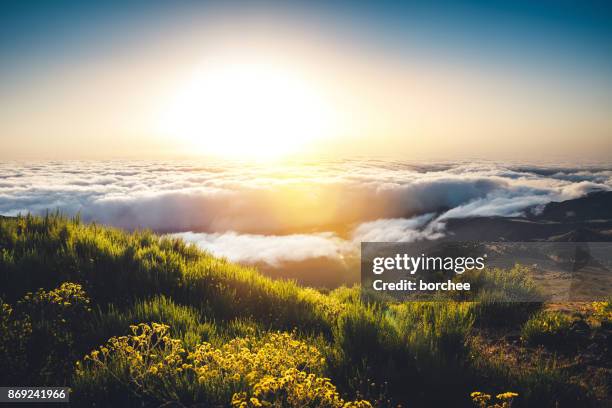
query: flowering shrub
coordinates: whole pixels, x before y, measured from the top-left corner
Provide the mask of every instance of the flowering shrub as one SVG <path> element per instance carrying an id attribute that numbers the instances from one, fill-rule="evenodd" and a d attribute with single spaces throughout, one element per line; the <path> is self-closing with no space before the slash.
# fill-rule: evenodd
<path id="1" fill-rule="evenodd" d="M 14 311 L 10 305 L 0 302 L 0 366 L 3 372 L 0 376 L 2 380 L 4 374 L 19 378 L 19 374 L 23 373 L 27 373 L 28 366 L 27 361 L 27 345 L 32 333 L 32 326 L 29 318 L 25 317 L 21 319 L 16 319 Z"/>
<path id="2" fill-rule="evenodd" d="M 236 393 L 232 398 L 232 406 L 238 408 L 265 407 L 297 407 L 330 408 L 371 408 L 371 403 L 362 400 L 346 402 L 342 399 L 329 379 L 318 377 L 313 374 L 308 374 L 295 368 L 287 369 L 281 377 L 265 376 L 253 386 L 251 394 L 244 392 Z"/>
<path id="3" fill-rule="evenodd" d="M 318 407 L 370 407 L 369 403 L 361 401 L 346 403 L 342 400 L 330 380 L 319 376 L 324 370 L 325 361 L 318 349 L 298 340 L 290 333 L 268 333 L 259 338 L 251 337 L 235 338 L 217 348 L 209 343 L 201 343 L 192 353 L 187 353 L 180 340 L 169 337 L 167 325 L 154 323 L 131 326 L 132 334 L 109 339 L 106 344 L 86 355 L 82 362 L 77 363 L 77 385 L 88 378 L 109 378 L 128 387 L 137 397 L 147 397 L 163 403 L 184 403 L 205 401 L 211 404 L 226 404 L 231 401 L 234 406 L 258 406 L 281 407 L 301 406 Z"/>
<path id="4" fill-rule="evenodd" d="M 14 308 L 7 304 L 2 304 L 0 314 L 0 361 L 6 370 L 3 374 L 12 381 L 18 381 L 22 375 L 34 383 L 38 383 L 63 385 L 72 372 L 72 363 L 77 357 L 75 345 L 90 312 L 90 301 L 80 284 L 67 282 L 52 291 L 39 290 L 35 293 L 29 292 L 18 302 Z"/>
<path id="5" fill-rule="evenodd" d="M 247 337 L 233 339 L 219 348 L 214 347 L 208 343 L 204 343 L 188 356 L 190 367 L 194 370 L 200 383 L 205 383 L 221 379 L 243 382 L 249 385 L 253 385 L 265 376 L 281 376 L 287 369 L 294 368 L 308 372 L 321 373 L 323 369 L 325 361 L 318 349 L 294 338 L 293 334 L 285 333 L 269 333 L 261 338 Z"/>
<path id="6" fill-rule="evenodd" d="M 470 395 L 475 406 L 482 408 L 511 408 L 514 398 L 518 397 L 518 394 L 513 392 L 507 392 L 496 395 L 495 398 L 496 401 L 492 401 L 492 395 L 481 392 L 476 391 L 471 393 Z"/>
<path id="7" fill-rule="evenodd" d="M 592 302 L 593 316 L 597 321 L 601 322 L 605 322 L 607 323 L 612 322 L 612 303 L 608 301 L 602 301 L 598 302 Z"/>
<path id="8" fill-rule="evenodd" d="M 91 312 L 90 304 L 90 300 L 80 284 L 65 282 L 55 289 L 47 292 L 41 289 L 34 293 L 28 292 L 18 304 L 18 308 L 24 313 L 28 314 L 33 320 L 47 320 L 53 323 L 58 330 L 65 330 L 67 326 L 77 326 L 82 324 L 82 320 Z"/>
<path id="9" fill-rule="evenodd" d="M 185 366 L 184 360 L 185 353 L 180 340 L 173 339 L 168 335 L 168 325 L 154 323 L 150 325 L 144 324 L 130 326 L 132 332 L 130 335 L 110 338 L 106 344 L 91 352 L 83 358 L 83 362 L 76 362 L 76 377 L 80 377 L 102 375 L 106 374 L 129 388 L 139 395 L 145 395 L 160 400 L 175 400 L 177 396 L 168 385 L 168 381 L 173 383 L 177 376 L 181 374 Z"/>

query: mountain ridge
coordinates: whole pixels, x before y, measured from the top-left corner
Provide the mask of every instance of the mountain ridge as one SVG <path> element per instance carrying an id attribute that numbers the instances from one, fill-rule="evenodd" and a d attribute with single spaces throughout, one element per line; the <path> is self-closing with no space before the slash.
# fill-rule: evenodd
<path id="1" fill-rule="evenodd" d="M 612 191 L 596 191 L 579 198 L 557 202 L 550 202 L 539 212 L 528 211 L 528 215 L 520 217 L 506 217 L 496 216 L 460 218 L 451 218 L 446 221 L 446 229 L 450 238 L 455 240 L 478 241 L 540 241 L 563 242 L 587 242 L 591 241 L 612 242 Z"/>

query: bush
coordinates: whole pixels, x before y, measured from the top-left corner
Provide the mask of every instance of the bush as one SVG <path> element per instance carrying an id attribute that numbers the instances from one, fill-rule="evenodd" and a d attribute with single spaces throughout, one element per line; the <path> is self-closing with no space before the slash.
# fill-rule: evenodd
<path id="1" fill-rule="evenodd" d="M 150 325 L 144 324 L 131 327 L 132 331 L 131 335 L 110 338 L 107 343 L 85 356 L 83 361 L 77 361 L 73 387 L 75 400 L 81 405 L 98 403 L 111 406 L 110 402 L 123 404 L 135 398 L 141 401 L 170 402 L 180 400 L 177 392 L 181 380 L 179 376 L 182 370 L 186 351 L 182 347 L 181 341 L 170 337 L 168 333 L 168 326 L 154 323 Z M 112 395 L 116 389 L 122 389 L 121 397 Z M 104 394 L 104 390 L 110 390 L 111 394 Z"/>
<path id="2" fill-rule="evenodd" d="M 321 377 L 325 367 L 325 359 L 315 347 L 296 339 L 293 334 L 276 332 L 267 334 L 259 338 L 236 338 L 218 347 L 204 342 L 189 354 L 183 346 L 181 341 L 170 337 L 168 325 L 153 323 L 133 326 L 131 335 L 110 338 L 107 343 L 87 355 L 82 362 L 78 362 L 74 385 L 75 400 L 81 404 L 96 402 L 128 404 L 134 398 L 158 404 L 189 404 L 197 402 L 205 406 L 222 406 L 242 400 L 247 395 L 253 395 L 243 402 L 253 404 L 253 398 L 269 398 L 272 405 L 279 397 L 290 406 L 337 406 L 333 405 L 320 405 L 322 395 L 344 404 L 329 381 Z M 283 386 L 286 392 L 273 392 L 263 385 L 272 383 Z M 123 390 L 124 400 L 116 400 L 117 396 L 112 393 L 105 395 L 103 390 L 119 390 Z M 297 381 L 312 388 L 295 387 Z M 365 402 L 358 406 L 367 407 Z"/>
<path id="3" fill-rule="evenodd" d="M 570 330 L 573 320 L 568 315 L 558 312 L 552 312 L 551 311 L 538 313 L 526 322 L 521 331 L 522 338 L 528 343 L 534 345 L 544 345 L 559 348 L 568 346 L 567 342 L 571 336 Z"/>
<path id="4" fill-rule="evenodd" d="M 430 360 L 433 364 L 435 360 L 439 362 L 462 361 L 467 351 L 466 343 L 474 321 L 469 304 L 449 302 L 408 302 L 391 308 L 389 317 L 402 337 L 407 347 L 417 358 Z"/>
<path id="5" fill-rule="evenodd" d="M 203 341 L 211 341 L 218 336 L 217 326 L 214 322 L 204 320 L 200 317 L 201 313 L 193 307 L 177 304 L 169 298 L 162 296 L 157 296 L 150 299 L 136 301 L 133 306 L 122 309 L 110 305 L 106 311 L 98 310 L 92 326 L 89 343 L 93 346 L 100 343 L 113 336 L 127 333 L 130 326 L 142 323 L 159 322 L 171 327 L 171 335 L 184 341 L 187 347 L 192 347 Z"/>
<path id="6" fill-rule="evenodd" d="M 9 304 L 2 304 L 2 312 L 0 318 L 0 359 L 7 370 L 1 373 L 3 383 L 65 385 L 72 374 L 72 365 L 79 353 L 78 348 L 91 310 L 89 306 L 90 301 L 80 285 L 72 283 L 63 283 L 60 287 L 48 292 L 41 289 L 34 293 L 27 293 L 17 304 L 14 309 Z"/>
<path id="7" fill-rule="evenodd" d="M 36 373 L 30 373 L 30 367 L 28 363 L 29 343 L 32 333 L 32 327 L 30 319 L 26 316 L 17 319 L 11 306 L 0 301 L 0 368 L 0 383 L 5 384 L 15 383 L 20 384 L 24 381 L 29 381 L 29 376 Z"/>
<path id="8" fill-rule="evenodd" d="M 473 296 L 473 311 L 476 324 L 485 327 L 510 327 L 523 324 L 531 315 L 542 307 L 542 296 L 529 276 L 528 268 L 518 265 L 506 271 L 498 268 L 493 269 L 475 270 L 469 271 L 457 277 L 458 281 L 470 283 Z"/>
<path id="9" fill-rule="evenodd" d="M 237 408 L 274 407 L 278 408 L 293 407 L 330 408 L 369 408 L 373 406 L 367 401 L 361 400 L 346 402 L 342 399 L 329 379 L 319 377 L 293 368 L 284 372 L 281 377 L 266 376 L 254 385 L 250 394 L 243 392 L 235 394 L 232 398 L 232 406 Z"/>
<path id="10" fill-rule="evenodd" d="M 472 306 L 476 324 L 480 327 L 498 328 L 505 327 L 509 327 L 513 328 L 521 325 L 525 322 L 542 307 L 542 303 L 532 302 L 519 302 L 508 300 L 508 298 L 503 292 L 494 292 L 484 291 L 479 294 Z"/>
<path id="11" fill-rule="evenodd" d="M 373 401 L 382 401 L 389 405 L 410 401 L 414 404 L 443 404 L 463 393 L 464 381 L 461 374 L 465 367 L 467 355 L 467 339 L 473 323 L 473 318 L 468 304 L 441 302 L 411 302 L 391 305 L 352 303 L 340 316 L 333 336 L 338 352 L 329 358 L 332 377 L 341 387 L 358 393 Z M 429 392 L 433 383 L 446 387 L 447 392 L 433 395 Z"/>
<path id="12" fill-rule="evenodd" d="M 412 385 L 410 394 L 404 395 L 404 401 L 413 401 L 424 406 L 444 406 L 461 399 L 469 379 L 465 374 L 469 366 L 468 356 L 468 339 L 474 320 L 469 303 L 443 302 L 408 302 L 390 308 L 388 315 L 398 334 L 405 355 L 402 370 L 402 377 L 408 377 Z M 445 389 L 445 393 L 438 393 L 429 385 L 434 383 Z M 405 389 L 404 381 L 398 378 L 397 389 Z M 399 394 L 403 391 L 393 391 Z"/>
<path id="13" fill-rule="evenodd" d="M 592 302 L 591 307 L 592 305 L 593 312 L 592 316 L 599 324 L 611 326 L 612 324 L 612 302 L 608 301 L 600 301 L 598 302 Z"/>
<path id="14" fill-rule="evenodd" d="M 505 392 L 497 395 L 493 398 L 490 394 L 485 393 L 476 391 L 471 393 L 470 396 L 474 405 L 479 408 L 511 408 L 513 401 L 518 395 L 517 393 L 509 392 Z"/>
<path id="15" fill-rule="evenodd" d="M 572 373 L 561 368 L 557 365 L 556 360 L 546 360 L 536 355 L 529 366 L 517 366 L 507 360 L 504 352 L 500 350 L 499 354 L 487 355 L 476 354 L 473 367 L 476 371 L 478 388 L 491 389 L 499 389 L 501 383 L 505 389 L 515 390 L 521 397 L 513 402 L 519 407 L 546 407 L 555 408 L 560 406 L 577 407 L 588 407 L 593 405 L 589 389 L 575 383 L 571 379 Z"/>

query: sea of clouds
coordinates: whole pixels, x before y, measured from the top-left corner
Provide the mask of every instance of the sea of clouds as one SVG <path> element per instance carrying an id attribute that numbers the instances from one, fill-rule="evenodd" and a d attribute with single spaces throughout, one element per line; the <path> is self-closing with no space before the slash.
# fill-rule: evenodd
<path id="1" fill-rule="evenodd" d="M 443 236 L 445 219 L 479 216 L 519 216 L 526 211 L 535 211 L 546 203 L 580 197 L 592 191 L 612 189 L 612 167 L 533 166 L 478 163 L 413 164 L 395 161 L 353 160 L 275 166 L 236 163 L 150 162 L 140 161 L 0 162 L 0 214 L 10 216 L 28 213 L 40 214 L 56 210 L 71 215 L 79 213 L 84 221 L 94 221 L 129 229 L 148 228 L 158 232 L 178 236 L 216 254 L 239 262 L 277 267 L 287 263 L 319 258 L 342 262 L 356 253 L 361 241 L 408 241 Z"/>

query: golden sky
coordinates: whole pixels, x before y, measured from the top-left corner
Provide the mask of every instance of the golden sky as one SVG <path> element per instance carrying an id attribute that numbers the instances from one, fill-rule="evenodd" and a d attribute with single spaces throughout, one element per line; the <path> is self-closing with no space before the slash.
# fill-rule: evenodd
<path id="1" fill-rule="evenodd" d="M 22 158 L 160 158 L 206 156 L 261 160 L 280 157 L 386 156 L 413 159 L 444 158 L 523 158 L 556 157 L 609 159 L 612 151 L 612 115 L 609 82 L 589 74 L 588 66 L 558 65 L 532 50 L 497 62 L 495 53 L 451 52 L 428 43 L 418 46 L 393 45 L 363 39 L 364 34 L 349 25 L 341 28 L 297 18 L 255 18 L 224 15 L 210 24 L 178 19 L 155 29 L 125 34 L 121 39 L 92 38 L 78 51 L 45 50 L 30 58 L 16 53 L 13 68 L 1 74 L 0 102 L 1 159 Z M 561 54 L 570 59 L 569 51 Z"/>

